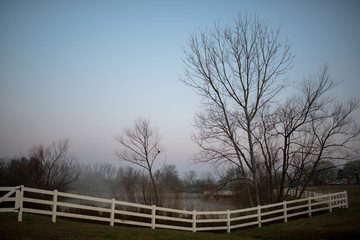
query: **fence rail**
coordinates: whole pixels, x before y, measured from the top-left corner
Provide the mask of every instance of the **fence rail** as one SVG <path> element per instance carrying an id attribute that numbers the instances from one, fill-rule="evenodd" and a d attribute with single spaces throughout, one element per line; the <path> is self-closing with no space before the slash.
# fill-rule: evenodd
<path id="1" fill-rule="evenodd" d="M 153 229 L 158 228 L 162 228 L 197 232 L 198 231 L 204 231 L 225 230 L 229 232 L 234 229 L 250 226 L 256 226 L 260 227 L 265 223 L 280 221 L 287 222 L 289 218 L 305 215 L 311 217 L 313 212 L 324 211 L 332 212 L 333 208 L 347 208 L 348 204 L 347 191 L 329 194 L 315 194 L 303 195 L 301 199 L 243 209 L 220 211 L 188 211 L 126 202 L 113 199 L 106 199 L 60 192 L 56 190 L 52 191 L 38 189 L 21 186 L 15 187 L 0 187 L 0 212 L 18 212 L 18 221 L 21 222 L 23 213 L 33 213 L 51 216 L 52 222 L 56 222 L 57 217 L 64 217 L 107 222 L 113 227 L 115 223 L 148 227 Z M 289 194 L 298 194 L 292 192 Z"/>

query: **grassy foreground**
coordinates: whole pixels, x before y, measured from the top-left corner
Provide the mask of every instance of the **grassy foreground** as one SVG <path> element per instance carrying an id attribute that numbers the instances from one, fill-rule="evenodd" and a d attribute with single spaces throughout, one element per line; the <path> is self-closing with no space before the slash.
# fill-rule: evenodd
<path id="1" fill-rule="evenodd" d="M 145 228 L 118 226 L 113 227 L 96 223 L 90 223 L 58 218 L 56 224 L 51 223 L 51 217 L 28 214 L 24 214 L 22 223 L 17 223 L 17 214 L 13 213 L 0 213 L 0 239 L 58 239 L 131 239 L 204 239 L 208 240 L 223 239 L 325 239 L 360 239 L 360 186 L 349 186 L 348 189 L 350 205 L 349 209 L 340 209 L 333 212 L 315 216 L 311 218 L 307 218 L 291 220 L 287 223 L 282 223 L 274 224 L 260 228 L 242 229 L 236 230 L 229 234 L 223 232 L 211 233 L 197 233 L 169 230 L 157 229 L 153 230 Z M 323 190 L 329 192 L 335 191 L 333 186 Z"/>

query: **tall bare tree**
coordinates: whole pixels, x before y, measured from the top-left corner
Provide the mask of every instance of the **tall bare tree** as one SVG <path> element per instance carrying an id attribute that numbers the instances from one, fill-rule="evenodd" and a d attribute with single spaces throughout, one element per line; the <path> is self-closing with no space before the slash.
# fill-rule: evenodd
<path id="1" fill-rule="evenodd" d="M 232 26 L 220 27 L 217 23 L 211 31 L 199 31 L 191 35 L 188 44 L 189 49 L 185 51 L 186 57 L 184 61 L 186 65 L 185 74 L 181 79 L 184 83 L 193 88 L 203 97 L 203 111 L 196 116 L 195 126 L 200 130 L 194 136 L 195 141 L 201 149 L 201 157 L 197 161 L 208 161 L 217 165 L 222 164 L 234 164 L 239 167 L 244 175 L 248 168 L 253 176 L 250 180 L 253 185 L 256 204 L 260 204 L 260 199 L 258 183 L 257 164 L 254 148 L 255 141 L 253 137 L 254 121 L 260 110 L 276 96 L 285 85 L 283 77 L 292 64 L 293 56 L 290 43 L 282 38 L 279 27 L 271 24 L 267 21 L 260 19 L 256 14 L 253 18 L 239 15 Z"/>
<path id="2" fill-rule="evenodd" d="M 155 204 L 159 206 L 159 195 L 156 182 L 154 176 L 154 168 L 159 156 L 163 150 L 163 149 L 160 143 L 161 139 L 157 129 L 151 126 L 150 121 L 140 118 L 135 121 L 134 127 L 128 128 L 125 129 L 122 135 L 115 137 L 115 141 L 120 144 L 121 147 L 122 148 L 115 153 L 119 160 L 125 161 L 138 166 L 146 170 L 148 174 L 151 181 L 154 193 L 155 199 Z"/>

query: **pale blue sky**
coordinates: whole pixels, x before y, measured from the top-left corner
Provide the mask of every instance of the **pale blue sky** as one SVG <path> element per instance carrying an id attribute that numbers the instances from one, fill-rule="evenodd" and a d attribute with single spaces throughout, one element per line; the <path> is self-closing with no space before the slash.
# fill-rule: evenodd
<path id="1" fill-rule="evenodd" d="M 338 96 L 358 96 L 360 88 L 359 70 L 360 64 L 360 1 L 225 1 L 92 1 L 88 0 L 32 1 L 0 0 L 0 158 L 23 155 L 34 144 L 42 143 L 46 144 L 61 138 L 70 138 L 72 150 L 82 162 L 115 162 L 114 152 L 117 147 L 112 138 L 140 116 L 148 119 L 159 128 L 167 154 L 168 163 L 175 164 L 184 171 L 189 170 L 190 155 L 196 150 L 190 139 L 192 119 L 199 104 L 199 99 L 194 92 L 179 81 L 178 75 L 182 74 L 184 66 L 181 60 L 184 56 L 183 51 L 190 33 L 200 27 L 211 27 L 215 21 L 230 25 L 239 13 L 257 14 L 281 25 L 283 34 L 294 42 L 293 49 L 296 55 L 293 68 L 288 75 L 291 80 L 296 82 L 313 73 L 326 62 L 334 79 L 343 82 L 337 91 Z"/>

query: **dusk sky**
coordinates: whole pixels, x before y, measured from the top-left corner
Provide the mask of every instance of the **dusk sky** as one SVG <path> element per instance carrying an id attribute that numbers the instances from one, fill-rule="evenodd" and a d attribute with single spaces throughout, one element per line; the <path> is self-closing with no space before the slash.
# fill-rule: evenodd
<path id="1" fill-rule="evenodd" d="M 121 133 L 124 127 L 131 126 L 138 117 L 148 119 L 159 129 L 166 152 L 167 163 L 176 165 L 181 172 L 191 170 L 191 155 L 197 150 L 190 138 L 194 116 L 199 107 L 199 98 L 194 91 L 178 80 L 184 69 L 184 52 L 190 33 L 200 28 L 211 28 L 215 21 L 223 25 L 232 23 L 239 13 L 246 13 L 252 17 L 255 13 L 281 26 L 283 35 L 293 41 L 293 51 L 296 55 L 293 68 L 288 73 L 288 78 L 295 83 L 314 73 L 324 64 L 328 64 L 331 78 L 342 83 L 334 93 L 340 98 L 358 96 L 360 89 L 360 1 L 313 1 L 225 1 L 183 1 L 94 1 L 88 0 L 34 1 L 0 0 L 0 158 L 24 156 L 33 144 L 49 144 L 55 140 L 70 138 L 71 149 L 81 162 L 116 162 L 115 151 L 118 147 L 112 138 Z"/>

